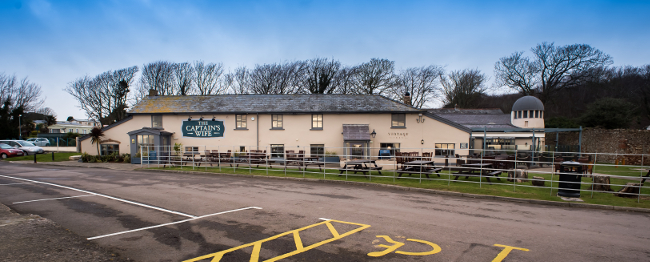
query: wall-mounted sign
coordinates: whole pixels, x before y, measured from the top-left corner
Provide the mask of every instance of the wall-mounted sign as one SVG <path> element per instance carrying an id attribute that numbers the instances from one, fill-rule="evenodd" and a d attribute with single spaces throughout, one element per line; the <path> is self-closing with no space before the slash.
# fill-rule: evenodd
<path id="1" fill-rule="evenodd" d="M 183 137 L 211 138 L 216 137 L 223 137 L 224 127 L 223 121 L 183 121 L 182 130 Z"/>

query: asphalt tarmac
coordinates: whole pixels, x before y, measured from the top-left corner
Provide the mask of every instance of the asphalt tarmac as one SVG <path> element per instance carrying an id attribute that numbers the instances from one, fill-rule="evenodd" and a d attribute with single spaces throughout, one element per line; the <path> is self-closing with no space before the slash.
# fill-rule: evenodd
<path id="1" fill-rule="evenodd" d="M 97 169 L 90 168 L 23 165 L 2 162 L 0 166 L 0 202 L 23 214 L 34 214 L 47 218 L 105 248 L 137 261 L 303 261 L 650 261 L 650 214 L 607 210 L 579 209 L 436 195 L 385 188 L 261 178 Z"/>

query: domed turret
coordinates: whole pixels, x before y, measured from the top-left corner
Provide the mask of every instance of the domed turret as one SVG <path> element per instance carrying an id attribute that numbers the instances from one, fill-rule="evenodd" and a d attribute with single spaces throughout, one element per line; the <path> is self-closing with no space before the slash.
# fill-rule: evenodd
<path id="1" fill-rule="evenodd" d="M 513 105 L 511 116 L 511 123 L 517 127 L 526 128 L 544 128 L 544 106 L 541 100 L 533 96 L 524 96 L 516 101 Z"/>

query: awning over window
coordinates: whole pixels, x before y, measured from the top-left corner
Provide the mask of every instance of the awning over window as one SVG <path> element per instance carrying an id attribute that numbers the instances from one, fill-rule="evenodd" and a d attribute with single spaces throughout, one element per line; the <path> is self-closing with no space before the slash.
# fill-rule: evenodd
<path id="1" fill-rule="evenodd" d="M 365 124 L 343 124 L 343 135 L 344 141 L 349 141 L 353 140 L 360 141 L 366 141 L 370 140 L 370 138 L 369 125 Z"/>

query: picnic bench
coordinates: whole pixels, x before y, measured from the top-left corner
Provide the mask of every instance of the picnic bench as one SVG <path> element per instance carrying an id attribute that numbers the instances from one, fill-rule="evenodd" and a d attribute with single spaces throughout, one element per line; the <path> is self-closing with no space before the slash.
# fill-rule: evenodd
<path id="1" fill-rule="evenodd" d="M 458 172 L 452 173 L 455 176 L 454 180 L 458 180 L 459 176 L 464 176 L 466 180 L 470 177 L 485 177 L 490 185 L 491 183 L 490 177 L 494 177 L 501 181 L 499 177 L 503 171 L 504 170 L 498 170 L 492 169 L 492 163 L 474 163 L 470 164 L 464 164 L 461 166 L 466 168 Z"/>
<path id="2" fill-rule="evenodd" d="M 339 169 L 340 173 L 339 176 L 343 174 L 345 172 L 354 172 L 354 174 L 357 174 L 357 172 L 361 172 L 365 176 L 372 171 L 377 171 L 381 176 L 381 171 L 384 167 L 380 167 L 376 164 L 375 160 L 350 160 L 352 161 L 347 161 L 344 166 L 344 167 Z M 368 164 L 373 164 L 374 166 L 370 165 Z"/>
<path id="3" fill-rule="evenodd" d="M 443 169 L 440 167 L 434 167 L 434 161 L 420 160 L 416 160 L 414 161 L 410 161 L 403 164 L 402 168 L 396 172 L 400 175 L 397 177 L 401 177 L 403 174 L 407 174 L 410 176 L 413 174 L 424 174 L 429 179 L 430 179 L 429 175 L 436 174 L 439 178 L 440 176 L 439 172 Z"/>

